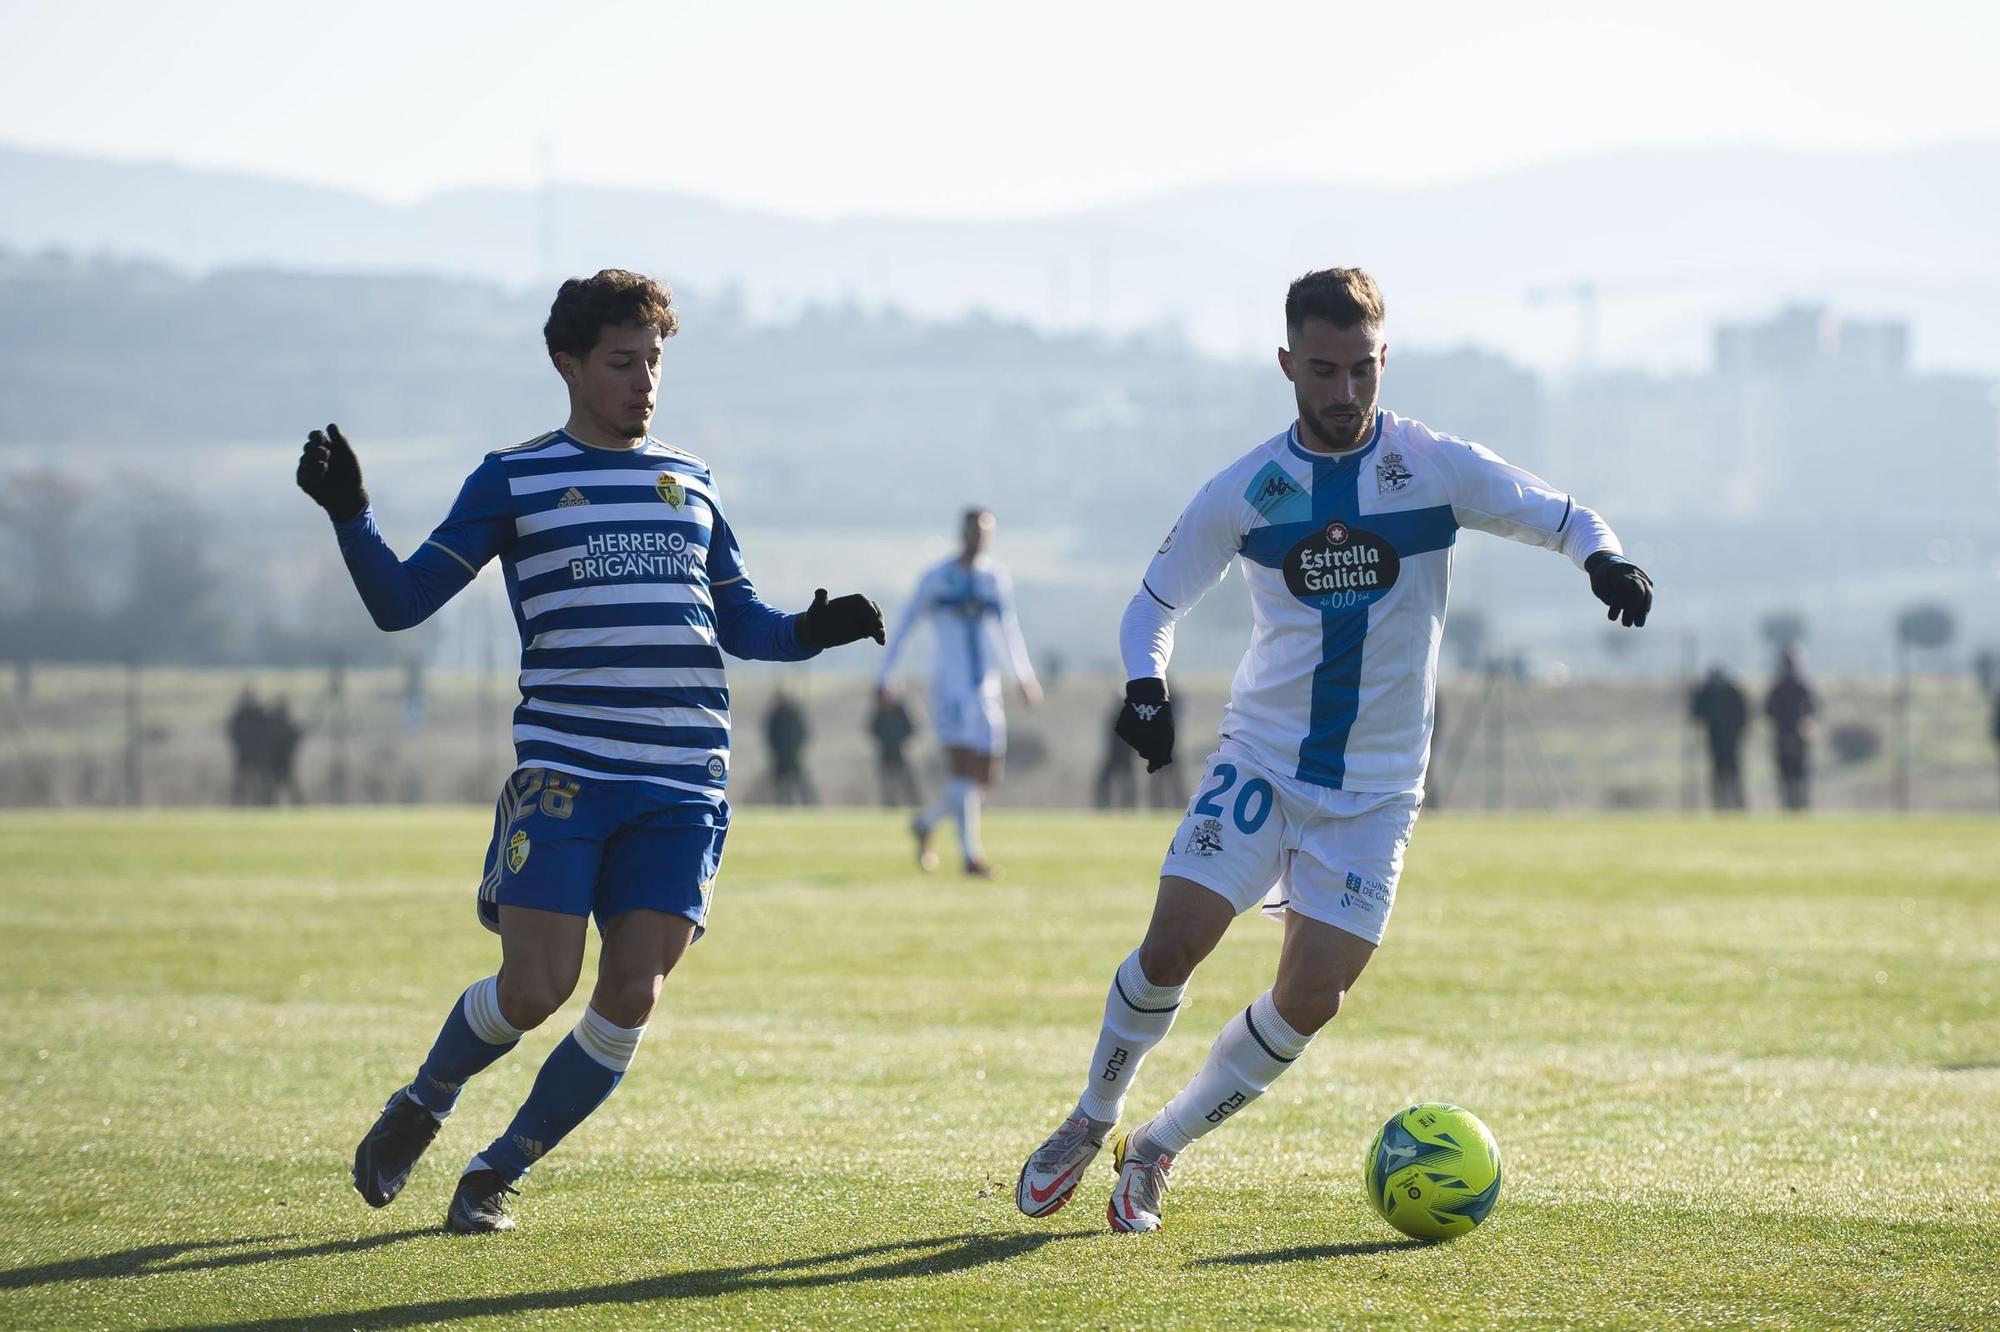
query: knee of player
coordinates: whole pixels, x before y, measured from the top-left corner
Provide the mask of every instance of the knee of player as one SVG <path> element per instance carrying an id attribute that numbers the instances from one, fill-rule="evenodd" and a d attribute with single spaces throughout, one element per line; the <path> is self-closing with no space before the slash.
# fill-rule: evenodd
<path id="1" fill-rule="evenodd" d="M 575 977 L 566 978 L 523 970 L 517 975 L 503 968 L 498 987 L 498 998 L 503 1018 L 511 1025 L 523 1032 L 538 1027 L 558 1010 L 574 990 Z"/>
<path id="2" fill-rule="evenodd" d="M 1273 988 L 1272 998 L 1279 1015 L 1287 1024 L 1302 1035 L 1311 1035 L 1331 1021 L 1341 1011 L 1347 988 L 1337 980 L 1316 977 L 1294 980 L 1281 979 Z"/>
<path id="3" fill-rule="evenodd" d="M 1179 986 L 1187 983 L 1202 956 L 1188 941 L 1170 936 L 1156 937 L 1149 935 L 1138 950 L 1140 968 L 1149 983 L 1158 986 Z"/>
<path id="4" fill-rule="evenodd" d="M 648 1022 L 659 997 L 664 977 L 656 973 L 648 972 L 630 975 L 613 975 L 601 977 L 592 997 L 591 1006 L 605 1019 L 619 1026 L 629 1028 L 643 1026 Z"/>

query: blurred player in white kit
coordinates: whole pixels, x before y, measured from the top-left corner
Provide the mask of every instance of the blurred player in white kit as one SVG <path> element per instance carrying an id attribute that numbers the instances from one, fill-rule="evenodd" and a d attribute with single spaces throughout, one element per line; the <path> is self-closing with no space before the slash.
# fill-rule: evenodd
<path id="1" fill-rule="evenodd" d="M 877 706 L 886 706 L 894 699 L 893 672 L 899 655 L 919 620 L 928 621 L 934 630 L 931 690 L 931 723 L 947 753 L 951 776 L 941 794 L 912 821 L 920 867 L 929 871 L 938 865 L 932 842 L 935 827 L 948 816 L 956 822 L 966 875 L 995 878 L 996 868 L 984 857 L 979 830 L 982 797 L 999 777 L 1005 746 L 1005 722 L 998 665 L 1004 660 L 1026 704 L 1037 705 L 1042 696 L 1015 613 L 1011 577 L 987 552 L 996 526 L 991 511 L 974 507 L 963 514 L 960 552 L 925 571 L 890 635 L 877 683 Z"/>

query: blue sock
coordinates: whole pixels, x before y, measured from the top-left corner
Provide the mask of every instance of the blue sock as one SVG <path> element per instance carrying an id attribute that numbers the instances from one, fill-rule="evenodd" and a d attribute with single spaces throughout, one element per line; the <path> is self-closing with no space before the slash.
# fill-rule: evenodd
<path id="1" fill-rule="evenodd" d="M 409 1090 L 414 1099 L 441 1120 L 452 1112 L 464 1083 L 515 1047 L 523 1034 L 502 1018 L 497 997 L 497 977 L 488 977 L 469 987 L 446 1020 Z"/>
<path id="2" fill-rule="evenodd" d="M 515 1181 L 606 1100 L 629 1067 L 646 1027 L 620 1028 L 587 1007 L 582 1020 L 553 1050 L 541 1068 L 528 1097 L 504 1133 L 474 1159 L 467 1169 L 490 1168 Z"/>

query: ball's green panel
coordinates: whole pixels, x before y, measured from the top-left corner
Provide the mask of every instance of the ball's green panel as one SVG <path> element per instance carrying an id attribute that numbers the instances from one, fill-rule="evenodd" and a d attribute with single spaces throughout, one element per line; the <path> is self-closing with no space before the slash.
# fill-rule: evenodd
<path id="1" fill-rule="evenodd" d="M 1501 1181 L 1501 1156 L 1490 1130 L 1475 1115 L 1455 1105 L 1435 1102 L 1415 1104 L 1391 1117 L 1379 1128 L 1368 1150 L 1364 1175 L 1370 1201 L 1383 1218 L 1406 1235 L 1426 1240 L 1446 1239 L 1469 1232 L 1486 1218 L 1497 1200 Z"/>

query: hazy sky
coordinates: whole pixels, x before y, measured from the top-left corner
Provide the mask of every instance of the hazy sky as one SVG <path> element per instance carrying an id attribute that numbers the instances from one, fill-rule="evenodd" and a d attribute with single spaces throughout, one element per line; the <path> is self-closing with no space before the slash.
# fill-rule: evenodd
<path id="1" fill-rule="evenodd" d="M 2000 43 L 2000 5 L 1906 0 L 1898 5 L 1695 0 L 1631 15 L 1618 3 L 1087 3 L 792 3 L 549 3 L 348 0 L 338 5 L 0 1 L 0 143 L 278 174 L 402 199 L 452 185 L 535 181 L 546 149 L 563 179 L 669 187 L 809 214 L 876 212 L 970 216 L 1042 213 L 1192 184 L 1245 178 L 1428 182 L 1622 146 L 1734 143 L 1871 148 L 2000 135 L 2000 100 L 1990 82 Z"/>

